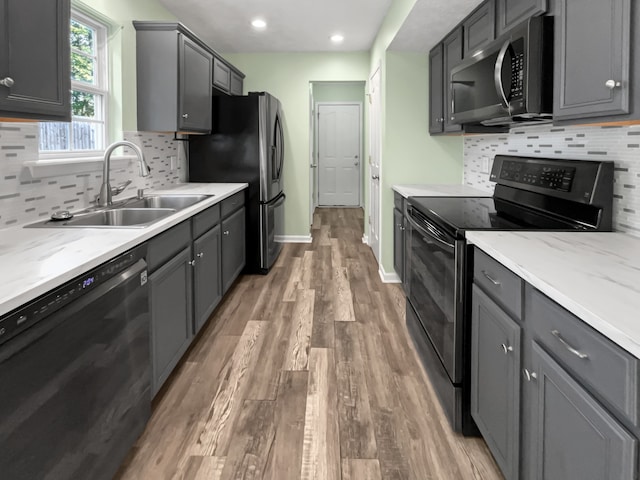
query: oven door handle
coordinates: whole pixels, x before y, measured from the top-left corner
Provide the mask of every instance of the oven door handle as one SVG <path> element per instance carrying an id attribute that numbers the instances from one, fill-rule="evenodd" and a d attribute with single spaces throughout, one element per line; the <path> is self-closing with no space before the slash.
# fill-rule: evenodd
<path id="1" fill-rule="evenodd" d="M 446 236 L 438 230 L 435 226 L 430 223 L 425 221 L 425 226 L 418 224 L 412 217 L 410 210 L 407 218 L 413 227 L 417 230 L 423 235 L 430 238 L 451 249 L 455 248 L 455 244 L 450 243 L 445 240 Z"/>

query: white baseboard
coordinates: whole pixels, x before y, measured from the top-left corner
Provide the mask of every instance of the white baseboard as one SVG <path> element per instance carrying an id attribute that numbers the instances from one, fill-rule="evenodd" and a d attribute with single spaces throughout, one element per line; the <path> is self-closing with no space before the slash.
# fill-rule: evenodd
<path id="1" fill-rule="evenodd" d="M 363 244 L 367 244 L 367 245 L 369 244 L 368 239 L 368 235 L 364 234 L 363 233 L 362 242 Z"/>
<path id="2" fill-rule="evenodd" d="M 284 235 L 280 236 L 276 235 L 275 240 L 276 242 L 285 243 L 312 243 L 312 238 L 310 234 L 308 235 Z"/>
<path id="3" fill-rule="evenodd" d="M 388 273 L 384 270 L 383 266 L 380 263 L 379 268 L 379 275 L 383 283 L 401 283 L 401 279 L 395 271 Z"/>

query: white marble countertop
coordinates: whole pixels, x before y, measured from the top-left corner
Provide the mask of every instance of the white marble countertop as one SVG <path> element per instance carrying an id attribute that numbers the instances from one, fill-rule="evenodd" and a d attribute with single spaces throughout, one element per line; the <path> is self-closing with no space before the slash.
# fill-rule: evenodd
<path id="1" fill-rule="evenodd" d="M 116 229 L 94 228 L 24 228 L 20 226 L 0 230 L 0 316 L 3 315 L 139 244 L 247 187 L 246 183 L 190 183 L 177 185 L 173 188 L 145 191 L 146 196 L 161 193 L 184 194 L 202 194 L 213 195 L 211 198 L 179 211 L 145 228 L 128 228 Z"/>
<path id="2" fill-rule="evenodd" d="M 466 235 L 467 240 L 481 249 L 559 304 L 636 357 L 640 357 L 640 238 L 620 233 L 593 232 L 482 232 L 468 231 Z"/>
<path id="3" fill-rule="evenodd" d="M 405 185 L 393 185 L 392 189 L 401 195 L 406 198 L 413 196 L 440 197 L 447 197 L 451 196 L 458 197 L 464 197 L 468 196 L 479 197 L 491 197 L 492 193 L 475 188 L 467 185 L 459 184 L 427 184 L 423 185 L 413 184 Z"/>

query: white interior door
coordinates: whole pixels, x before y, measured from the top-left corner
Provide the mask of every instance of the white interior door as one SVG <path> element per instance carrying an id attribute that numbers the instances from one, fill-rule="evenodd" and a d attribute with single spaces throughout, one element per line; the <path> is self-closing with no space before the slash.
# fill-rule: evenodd
<path id="1" fill-rule="evenodd" d="M 378 68 L 371 77 L 370 84 L 370 174 L 369 222 L 369 244 L 379 264 L 380 261 L 379 243 L 380 221 L 380 182 L 381 132 L 381 93 L 380 68 Z"/>
<path id="2" fill-rule="evenodd" d="M 310 83 L 309 88 L 310 93 L 309 98 L 309 107 L 310 115 L 309 124 L 310 128 L 309 135 L 310 140 L 309 145 L 310 173 L 310 187 L 311 197 L 309 205 L 310 206 L 309 217 L 309 223 L 313 224 L 313 214 L 315 210 L 317 202 L 317 164 L 315 160 L 315 115 L 314 102 L 313 83 Z"/>
<path id="3" fill-rule="evenodd" d="M 357 104 L 326 104 L 318 103 L 318 203 L 322 206 L 360 206 L 361 155 L 361 106 Z"/>

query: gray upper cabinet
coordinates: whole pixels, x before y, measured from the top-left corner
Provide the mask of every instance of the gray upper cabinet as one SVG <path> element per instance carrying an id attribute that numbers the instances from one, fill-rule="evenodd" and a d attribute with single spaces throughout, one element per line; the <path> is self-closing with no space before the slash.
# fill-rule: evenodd
<path id="1" fill-rule="evenodd" d="M 0 4 L 0 117 L 64 121 L 69 121 L 71 117 L 70 96 L 70 46 L 69 39 L 70 17 L 70 0 L 2 0 Z"/>
<path id="2" fill-rule="evenodd" d="M 474 284 L 473 291 L 471 354 L 471 414 L 490 449 L 503 474 L 507 480 L 514 480 L 518 478 L 519 467 L 520 403 L 520 335 L 521 327 Z"/>
<path id="3" fill-rule="evenodd" d="M 443 54 L 443 44 L 439 43 L 429 52 L 429 133 L 433 134 L 442 133 L 444 128 L 444 95 Z"/>
<path id="4" fill-rule="evenodd" d="M 515 26 L 531 17 L 545 12 L 547 8 L 547 0 L 496 0 L 496 36 L 500 36 Z"/>
<path id="5" fill-rule="evenodd" d="M 210 131 L 212 122 L 211 91 L 210 85 L 212 56 L 183 34 L 179 34 L 180 44 L 179 56 L 180 60 L 179 77 L 179 108 L 178 115 L 179 131 Z"/>
<path id="6" fill-rule="evenodd" d="M 604 0 L 589 2 L 581 0 L 558 0 L 555 23 L 554 82 L 554 121 L 627 114 L 630 110 L 630 62 L 632 25 L 631 0 Z"/>
<path id="7" fill-rule="evenodd" d="M 230 92 L 231 95 L 243 95 L 243 77 L 235 71 L 231 69 Z"/>
<path id="8" fill-rule="evenodd" d="M 637 468 L 638 442 L 556 362 L 534 341 L 532 348 L 531 370 L 529 375 L 533 399 L 530 438 L 531 453 L 530 470 L 527 478 L 535 479 L 590 480 L 637 480 Z"/>
<path id="9" fill-rule="evenodd" d="M 220 227 L 218 224 L 193 242 L 194 266 L 194 332 L 198 333 L 222 298 L 221 283 L 221 270 L 220 266 L 221 248 Z"/>
<path id="10" fill-rule="evenodd" d="M 226 92 L 230 92 L 231 82 L 231 70 L 229 66 L 228 66 L 218 58 L 214 58 L 213 65 L 213 85 Z"/>
<path id="11" fill-rule="evenodd" d="M 450 87 L 450 73 L 451 69 L 459 64 L 463 58 L 463 30 L 460 25 L 443 40 L 443 57 L 444 75 L 443 79 L 444 83 L 444 132 L 458 132 L 462 131 L 462 125 L 451 123 L 452 103 L 452 95 L 453 91 Z"/>
<path id="12" fill-rule="evenodd" d="M 138 129 L 144 131 L 183 132 L 205 133 L 211 131 L 211 106 L 212 56 L 192 33 L 178 23 L 140 22 L 133 22 L 136 29 L 137 69 L 137 107 Z"/>
<path id="13" fill-rule="evenodd" d="M 246 259 L 245 246 L 245 208 L 243 207 L 228 217 L 223 219 L 221 224 L 222 234 L 222 278 L 223 294 L 227 291 L 245 266 Z"/>
<path id="14" fill-rule="evenodd" d="M 488 0 L 483 3 L 468 17 L 463 21 L 464 41 L 463 55 L 465 58 L 480 50 L 493 40 L 495 39 L 495 0 Z"/>

